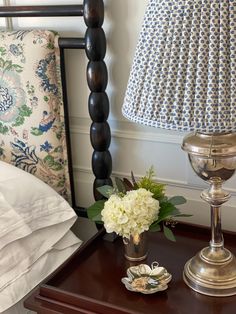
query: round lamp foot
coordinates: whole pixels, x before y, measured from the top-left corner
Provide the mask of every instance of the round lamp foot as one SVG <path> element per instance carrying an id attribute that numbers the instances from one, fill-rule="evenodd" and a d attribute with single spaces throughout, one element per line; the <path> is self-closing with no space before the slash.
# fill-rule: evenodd
<path id="1" fill-rule="evenodd" d="M 195 291 L 205 295 L 221 297 L 236 295 L 236 260 L 234 255 L 228 250 L 224 248 L 216 248 L 208 247 L 203 249 L 195 256 L 188 261 L 185 265 L 184 269 L 183 278 L 186 284 Z"/>

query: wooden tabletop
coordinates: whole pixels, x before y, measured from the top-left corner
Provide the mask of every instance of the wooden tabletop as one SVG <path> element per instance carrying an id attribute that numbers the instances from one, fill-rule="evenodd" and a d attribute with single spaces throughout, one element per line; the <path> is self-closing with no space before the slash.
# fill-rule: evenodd
<path id="1" fill-rule="evenodd" d="M 173 243 L 164 238 L 163 234 L 159 232 L 149 234 L 149 253 L 147 258 L 144 262 L 150 265 L 154 260 L 164 267 L 173 275 L 168 290 L 149 295 L 127 291 L 120 279 L 125 276 L 127 268 L 136 264 L 126 261 L 123 252 L 123 244 L 120 238 L 112 242 L 104 241 L 102 230 L 95 237 L 75 254 L 38 289 L 25 302 L 26 307 L 41 313 L 57 313 L 76 314 L 80 313 L 89 314 L 95 313 L 104 314 L 201 314 L 236 314 L 236 296 L 228 297 L 209 297 L 193 291 L 183 282 L 182 275 L 185 262 L 194 255 L 202 248 L 209 245 L 210 231 L 199 227 L 179 224 L 175 231 L 177 242 Z M 225 244 L 236 256 L 236 236 L 232 234 L 225 234 Z"/>

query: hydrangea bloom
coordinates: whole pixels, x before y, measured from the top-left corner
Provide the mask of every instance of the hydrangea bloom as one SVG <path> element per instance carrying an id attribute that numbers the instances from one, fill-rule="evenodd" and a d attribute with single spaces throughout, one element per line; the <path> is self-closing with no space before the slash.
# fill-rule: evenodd
<path id="1" fill-rule="evenodd" d="M 149 229 L 150 225 L 157 219 L 159 211 L 159 201 L 152 197 L 153 193 L 143 188 L 141 188 L 136 190 L 132 190 L 126 193 L 123 197 L 115 194 L 110 196 L 110 198 L 106 201 L 103 209 L 101 213 L 105 228 L 108 233 L 114 232 L 123 237 L 128 238 L 132 235 L 140 234 L 145 231 Z"/>

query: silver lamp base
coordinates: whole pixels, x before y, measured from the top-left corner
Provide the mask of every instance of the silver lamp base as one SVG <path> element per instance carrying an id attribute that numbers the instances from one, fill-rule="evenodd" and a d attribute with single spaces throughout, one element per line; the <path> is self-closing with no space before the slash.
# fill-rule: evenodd
<path id="1" fill-rule="evenodd" d="M 207 295 L 220 297 L 236 295 L 236 260 L 234 255 L 228 250 L 224 248 L 224 242 L 221 227 L 221 220 L 220 209 L 222 204 L 226 202 L 230 198 L 230 194 L 222 189 L 223 182 L 228 179 L 234 174 L 236 167 L 236 134 L 217 134 L 211 135 L 198 133 L 194 133 L 185 137 L 183 143 L 182 148 L 188 152 L 190 162 L 197 175 L 210 184 L 209 189 L 202 192 L 201 197 L 210 204 L 211 210 L 211 240 L 209 246 L 203 249 L 195 256 L 188 261 L 184 267 L 183 278 L 186 284 L 195 291 Z"/>
<path id="2" fill-rule="evenodd" d="M 236 294 L 236 260 L 233 254 L 229 250 L 222 248 L 218 250 L 212 250 L 211 246 L 203 249 L 195 256 L 186 263 L 184 268 L 183 277 L 186 284 L 195 291 L 206 295 L 213 296 L 222 297 L 234 295 Z"/>

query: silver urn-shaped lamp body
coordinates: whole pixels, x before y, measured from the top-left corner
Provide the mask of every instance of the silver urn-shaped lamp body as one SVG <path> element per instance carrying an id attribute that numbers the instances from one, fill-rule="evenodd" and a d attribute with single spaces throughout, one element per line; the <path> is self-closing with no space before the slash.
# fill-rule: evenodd
<path id="1" fill-rule="evenodd" d="M 208 190 L 204 190 L 201 194 L 202 199 L 209 203 L 211 208 L 211 240 L 208 247 L 204 248 L 195 256 L 186 263 L 183 276 L 186 284 L 196 291 L 203 294 L 214 296 L 228 296 L 236 294 L 236 260 L 234 255 L 224 247 L 224 242 L 221 227 L 221 216 L 220 209 L 222 204 L 228 201 L 230 194 L 222 189 L 223 182 L 231 178 L 235 171 L 236 167 L 236 133 L 218 134 L 206 134 L 196 132 L 186 136 L 183 141 L 182 147 L 188 154 L 190 162 L 196 174 L 210 185 Z"/>

